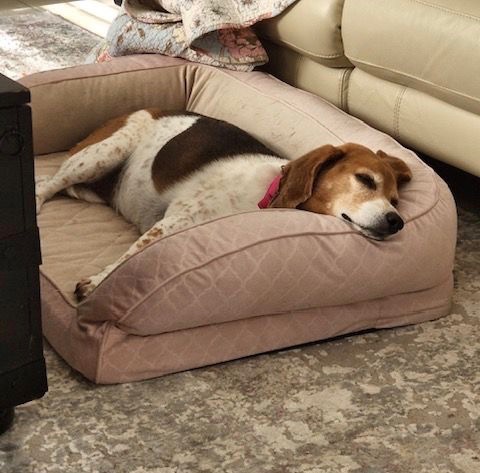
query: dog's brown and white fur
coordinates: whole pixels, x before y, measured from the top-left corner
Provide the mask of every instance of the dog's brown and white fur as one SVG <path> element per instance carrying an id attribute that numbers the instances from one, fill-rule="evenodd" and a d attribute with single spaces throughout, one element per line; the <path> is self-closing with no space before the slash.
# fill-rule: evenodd
<path id="1" fill-rule="evenodd" d="M 121 258 L 96 275 L 79 282 L 75 293 L 80 301 L 89 295 L 100 282 L 122 262 L 153 241 L 183 228 L 224 215 L 257 209 L 257 205 L 276 176 L 282 175 L 278 191 L 268 207 L 295 208 L 335 216 L 343 219 L 368 237 L 382 239 L 400 230 L 404 223 L 395 208 L 398 201 L 398 184 L 410 180 L 411 172 L 404 162 L 380 151 L 376 153 L 360 145 L 348 144 L 337 147 L 325 145 L 293 161 L 282 159 L 248 134 L 228 123 L 192 113 L 164 113 L 149 108 L 110 121 L 72 149 L 69 157 L 53 177 L 37 179 L 37 213 L 45 201 L 62 191 L 73 197 L 92 202 L 108 203 L 126 219 L 136 225 L 142 235 Z"/>

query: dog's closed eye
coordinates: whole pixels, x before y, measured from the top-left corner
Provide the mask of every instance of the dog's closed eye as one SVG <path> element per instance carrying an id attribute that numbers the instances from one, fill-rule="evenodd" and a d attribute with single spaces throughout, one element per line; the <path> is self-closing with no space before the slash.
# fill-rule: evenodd
<path id="1" fill-rule="evenodd" d="M 355 175 L 356 179 L 365 186 L 369 188 L 369 189 L 376 190 L 376 184 L 374 180 L 370 175 L 362 173 L 358 173 L 356 174 Z"/>

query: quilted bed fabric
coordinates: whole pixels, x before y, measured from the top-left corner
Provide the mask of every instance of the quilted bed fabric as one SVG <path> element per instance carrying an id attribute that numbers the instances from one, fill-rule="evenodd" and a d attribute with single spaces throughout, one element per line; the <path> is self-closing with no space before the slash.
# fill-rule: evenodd
<path id="1" fill-rule="evenodd" d="M 45 335 L 53 346 L 74 368 L 99 384 L 138 380 L 365 329 L 396 326 L 428 320 L 448 314 L 452 289 L 452 270 L 456 233 L 456 214 L 452 197 L 445 183 L 414 155 L 391 139 L 318 98 L 294 89 L 263 73 L 236 73 L 155 57 L 143 63 L 122 58 L 121 73 L 117 62 L 91 66 L 31 79 L 35 134 L 41 134 L 43 122 L 47 132 L 58 124 L 74 144 L 76 130 L 55 118 L 63 106 L 61 95 L 67 93 L 73 97 L 86 86 L 107 90 L 122 83 L 124 94 L 136 95 L 131 101 L 146 106 L 185 101 L 183 108 L 227 120 L 251 132 L 284 156 L 292 159 L 317 146 L 353 141 L 391 153 L 407 161 L 415 178 L 402 189 L 399 209 L 406 222 L 404 230 L 384 243 L 366 239 L 339 219 L 296 210 L 278 209 L 254 210 L 213 220 L 168 236 L 150 245 L 120 266 L 78 307 L 72 295 L 75 283 L 113 261 L 138 237 L 137 231 L 106 206 L 57 197 L 45 204 L 39 217 L 44 265 L 42 269 L 42 296 Z M 143 72 L 150 82 L 156 74 L 159 83 L 182 84 L 176 96 L 156 94 L 152 100 L 139 81 L 131 86 L 131 73 L 139 78 Z M 79 104 L 77 128 L 94 128 L 99 117 L 88 113 L 89 102 L 95 100 L 87 96 Z M 53 173 L 64 158 L 62 153 L 36 158 L 37 174 Z M 119 107 L 112 93 L 96 99 L 98 112 Z M 44 152 L 60 151 L 58 144 L 41 140 Z M 57 89 L 62 94 L 41 94 Z"/>

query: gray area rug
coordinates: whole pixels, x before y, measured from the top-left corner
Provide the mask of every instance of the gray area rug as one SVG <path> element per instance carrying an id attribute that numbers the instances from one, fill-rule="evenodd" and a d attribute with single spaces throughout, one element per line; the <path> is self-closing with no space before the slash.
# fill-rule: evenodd
<path id="1" fill-rule="evenodd" d="M 253 357 L 143 382 L 113 386 L 95 386 L 73 371 L 47 346 L 46 353 L 50 391 L 43 399 L 18 407 L 16 421 L 12 430 L 0 438 L 0 472 L 7 473 L 113 472 L 118 473 L 181 473 L 204 472 L 255 473 L 480 473 L 480 220 L 480 210 L 460 203 L 459 236 L 455 272 L 456 287 L 452 314 L 437 321 L 419 325 L 354 335 L 283 351 Z"/>
<path id="2" fill-rule="evenodd" d="M 0 73 L 14 79 L 18 79 L 25 75 L 46 70 L 60 68 L 83 63 L 88 54 L 100 41 L 99 37 L 59 17 L 48 12 L 30 8 L 14 15 L 0 15 Z"/>
<path id="3" fill-rule="evenodd" d="M 459 235 L 455 271 L 455 290 L 452 314 L 440 320 L 415 326 L 358 334 L 137 383 L 114 386 L 95 386 L 73 371 L 47 345 L 46 354 L 50 391 L 43 399 L 18 407 L 14 427 L 0 438 L 0 472 L 5 473 L 200 473 L 479 473 L 480 468 L 480 210 L 473 198 L 459 203 Z M 96 37 L 45 13 L 41 18 L 24 16 L 21 22 L 26 28 L 21 34 L 11 19 L 0 17 L 0 58 L 8 48 L 7 67 L 13 77 L 40 70 L 75 64 L 96 44 Z M 23 35 L 26 52 L 19 57 L 14 47 L 5 48 L 4 37 L 9 27 L 8 42 Z M 41 35 L 50 27 L 47 37 Z"/>

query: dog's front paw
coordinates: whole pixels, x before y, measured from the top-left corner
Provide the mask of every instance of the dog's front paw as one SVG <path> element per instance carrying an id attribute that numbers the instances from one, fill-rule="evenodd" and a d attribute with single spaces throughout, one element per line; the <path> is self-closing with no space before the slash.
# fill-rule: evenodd
<path id="1" fill-rule="evenodd" d="M 96 286 L 93 282 L 91 278 L 85 278 L 81 280 L 80 280 L 77 284 L 74 292 L 76 297 L 79 302 L 83 301 L 87 297 L 92 293 Z"/>
<path id="2" fill-rule="evenodd" d="M 77 299 L 80 302 L 89 296 L 103 281 L 110 273 L 112 270 L 113 265 L 110 265 L 101 272 L 92 276 L 81 279 L 77 284 L 74 292 Z"/>

